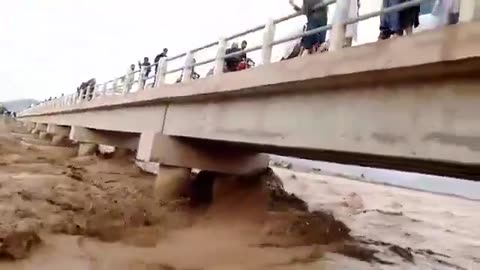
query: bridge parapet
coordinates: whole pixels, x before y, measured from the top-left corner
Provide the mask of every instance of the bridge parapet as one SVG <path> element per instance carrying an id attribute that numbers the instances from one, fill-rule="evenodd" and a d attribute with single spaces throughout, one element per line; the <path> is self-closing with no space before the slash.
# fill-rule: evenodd
<path id="1" fill-rule="evenodd" d="M 157 68 L 156 63 L 135 72 L 128 72 L 124 75 L 95 86 L 92 93 L 75 93 L 42 103 L 38 106 L 29 109 L 23 112 L 23 115 L 54 110 L 58 108 L 75 107 L 79 104 L 91 103 L 98 99 L 110 100 L 113 106 L 119 100 L 124 99 L 126 103 L 134 95 L 143 96 L 143 90 L 155 91 L 154 89 L 163 89 L 167 92 L 170 87 L 165 80 L 167 75 L 179 72 L 190 74 L 193 68 L 211 63 L 215 64 L 214 77 L 224 75 L 223 65 L 225 58 L 250 52 L 261 50 L 261 57 L 263 65 L 270 64 L 272 59 L 272 48 L 276 45 L 301 38 L 305 36 L 331 30 L 330 51 L 342 50 L 345 37 L 345 29 L 347 25 L 359 22 L 377 16 L 405 9 L 429 0 L 413 0 L 356 17 L 349 17 L 349 0 L 328 0 L 317 6 L 336 4 L 335 14 L 332 24 L 302 33 L 275 40 L 275 29 L 277 25 L 302 15 L 298 12 L 275 20 L 268 19 L 266 25 L 260 25 L 230 36 L 169 58 L 162 58 Z M 258 31 L 264 31 L 263 42 L 259 45 L 241 52 L 225 55 L 225 50 L 227 42 Z M 460 21 L 467 22 L 478 20 L 480 16 L 479 2 L 475 0 L 461 0 Z M 193 61 L 193 56 L 207 49 L 217 46 L 217 54 L 212 58 L 198 62 Z M 184 64 L 179 67 L 168 69 L 170 63 L 181 59 L 185 59 Z M 152 76 L 145 77 L 145 69 L 158 69 Z M 191 76 L 182 76 L 182 85 L 190 84 Z M 416 45 L 423 46 L 429 41 L 426 41 Z M 393 59 L 402 63 L 404 59 Z M 344 63 L 328 62 L 337 65 Z M 377 68 L 388 68 L 388 66 L 381 66 Z M 437 42 L 437 40 L 431 40 L 428 42 Z M 342 54 L 347 58 L 348 54 Z"/>

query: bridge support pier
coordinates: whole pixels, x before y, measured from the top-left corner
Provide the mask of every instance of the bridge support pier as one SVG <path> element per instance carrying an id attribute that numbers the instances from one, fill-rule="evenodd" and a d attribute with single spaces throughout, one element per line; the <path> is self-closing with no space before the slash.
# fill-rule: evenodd
<path id="1" fill-rule="evenodd" d="M 32 132 L 35 127 L 35 123 L 33 122 L 21 122 L 24 129 L 25 133 L 32 133 Z"/>
<path id="2" fill-rule="evenodd" d="M 45 140 L 49 139 L 49 134 L 45 131 L 40 131 L 38 137 L 40 140 Z"/>
<path id="3" fill-rule="evenodd" d="M 52 145 L 60 145 L 68 140 L 71 129 L 69 126 L 62 126 L 53 124 L 49 124 L 48 123 L 46 132 L 52 135 L 53 136 L 51 142 Z"/>
<path id="4" fill-rule="evenodd" d="M 263 154 L 259 154 L 243 150 L 229 144 L 212 142 L 198 141 L 191 139 L 163 135 L 159 133 L 150 132 L 141 134 L 139 144 L 137 155 L 137 160 L 158 162 L 163 165 L 170 166 L 188 168 L 193 168 L 229 174 L 240 175 L 253 173 L 267 168 L 269 159 L 267 155 Z"/>
<path id="5" fill-rule="evenodd" d="M 136 133 L 118 132 L 91 129 L 77 126 L 73 126 L 70 131 L 69 138 L 74 141 L 78 141 L 80 144 L 79 151 L 79 155 L 88 155 L 94 153 L 97 149 L 99 144 L 113 146 L 117 148 L 121 148 L 135 150 L 137 149 L 139 138 L 139 134 Z"/>
<path id="6" fill-rule="evenodd" d="M 42 131 L 46 131 L 47 127 L 47 124 L 41 123 L 36 123 L 34 129 L 30 132 L 35 135 L 40 133 Z"/>
<path id="7" fill-rule="evenodd" d="M 98 146 L 97 144 L 89 143 L 80 143 L 78 149 L 78 156 L 88 156 L 93 155 L 97 152 L 98 148 Z"/>
<path id="8" fill-rule="evenodd" d="M 170 166 L 160 165 L 158 173 L 154 185 L 154 195 L 157 200 L 163 201 L 167 201 L 178 198 L 182 195 L 186 194 L 190 184 L 190 176 L 191 170 L 190 168 L 186 168 Z"/>

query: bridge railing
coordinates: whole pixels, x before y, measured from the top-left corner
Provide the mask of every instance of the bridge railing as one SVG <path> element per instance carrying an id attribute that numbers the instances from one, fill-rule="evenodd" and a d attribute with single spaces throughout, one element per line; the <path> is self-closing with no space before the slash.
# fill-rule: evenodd
<path id="1" fill-rule="evenodd" d="M 85 90 L 80 93 L 75 93 L 42 103 L 23 112 L 23 114 L 33 113 L 38 109 L 65 107 L 75 104 L 114 95 L 125 95 L 145 90 L 149 88 L 157 88 L 166 83 L 167 75 L 182 72 L 181 84 L 190 81 L 193 68 L 204 65 L 213 63 L 214 76 L 224 73 L 225 58 L 261 50 L 261 59 L 263 65 L 271 63 L 273 46 L 299 39 L 303 37 L 331 30 L 329 42 L 329 51 L 339 50 L 343 48 L 345 37 L 346 26 L 355 23 L 388 13 L 397 12 L 430 0 L 412 0 L 393 6 L 359 16 L 349 17 L 350 0 L 325 0 L 321 3 L 316 5 L 316 9 L 336 3 L 336 6 L 332 23 L 315 29 L 275 40 L 276 25 L 302 15 L 302 13 L 297 12 L 281 18 L 268 20 L 266 24 L 259 25 L 228 37 L 220 38 L 219 40 L 171 57 L 161 59 L 159 63 L 154 63 L 149 66 L 142 66 L 140 70 L 130 71 L 123 75 L 112 80 L 96 85 L 93 89 Z M 262 43 L 245 50 L 225 55 L 228 42 L 238 38 L 259 31 L 263 31 Z M 216 55 L 196 63 L 195 55 L 202 51 L 214 48 L 216 46 Z M 169 63 L 184 59 L 183 65 L 169 69 Z M 462 0 L 462 13 L 464 10 L 463 5 L 475 6 L 475 0 Z M 153 71 L 146 76 L 148 70 Z"/>

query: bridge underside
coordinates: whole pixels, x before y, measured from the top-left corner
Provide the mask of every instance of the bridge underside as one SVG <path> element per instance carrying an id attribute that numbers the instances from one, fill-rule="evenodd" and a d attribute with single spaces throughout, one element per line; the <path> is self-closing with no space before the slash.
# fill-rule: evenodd
<path id="1" fill-rule="evenodd" d="M 480 98 L 480 52 L 479 23 L 356 48 L 347 49 L 332 53 L 277 63 L 234 74 L 226 74 L 181 85 L 165 86 L 161 89 L 153 89 L 134 96 L 125 96 L 122 101 L 101 99 L 69 108 L 22 116 L 22 120 L 43 123 L 134 133 L 154 132 L 182 140 L 186 143 L 216 148 L 225 144 L 254 151 L 349 164 L 396 169 L 480 180 L 480 132 L 478 102 Z"/>

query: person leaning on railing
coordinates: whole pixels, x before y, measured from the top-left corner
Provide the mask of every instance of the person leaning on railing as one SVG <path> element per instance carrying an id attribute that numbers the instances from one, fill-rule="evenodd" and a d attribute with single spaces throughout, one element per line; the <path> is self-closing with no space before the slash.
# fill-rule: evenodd
<path id="1" fill-rule="evenodd" d="M 241 55 L 238 55 L 234 56 L 228 56 L 225 58 L 225 62 L 226 72 L 232 72 L 237 70 L 237 67 L 238 65 L 241 61 L 242 60 Z M 226 49 L 225 54 L 226 55 L 228 55 L 234 53 L 239 52 L 242 50 L 239 46 L 237 42 L 233 42 L 230 48 Z"/>
<path id="2" fill-rule="evenodd" d="M 161 59 L 167 57 L 168 51 L 167 47 L 166 49 L 165 47 L 162 52 L 163 53 L 158 54 L 154 59 L 155 69 L 155 74 L 157 74 L 158 70 L 159 63 Z"/>
<path id="3" fill-rule="evenodd" d="M 301 7 L 297 6 L 294 2 L 294 0 L 289 0 L 289 2 L 292 6 L 297 12 L 302 12 L 306 15 L 307 19 L 307 27 L 306 31 L 308 31 L 325 26 L 327 25 L 328 17 L 328 6 L 323 6 L 317 9 L 313 9 L 316 5 L 323 2 L 322 0 L 303 0 L 303 6 Z M 303 38 L 303 47 L 308 50 L 309 54 L 316 52 L 318 47 L 325 42 L 326 38 L 326 31 L 323 32 L 307 36 Z"/>

